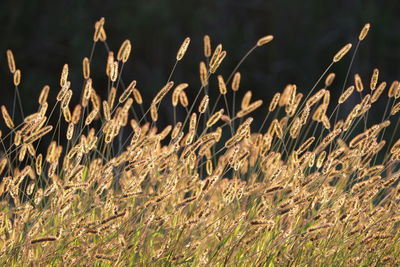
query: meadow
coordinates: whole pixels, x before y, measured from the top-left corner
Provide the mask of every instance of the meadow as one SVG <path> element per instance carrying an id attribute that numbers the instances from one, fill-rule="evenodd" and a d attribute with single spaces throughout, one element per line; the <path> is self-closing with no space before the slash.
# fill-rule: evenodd
<path id="1" fill-rule="evenodd" d="M 24 116 L 21 100 L 23 87 L 23 76 L 12 51 L 6 51 L 8 67 L 15 89 L 15 101 L 12 107 L 1 106 L 3 125 L 8 130 L 1 133 L 0 188 L 0 264 L 10 266 L 169 266 L 173 265 L 194 266 L 393 266 L 399 264 L 400 189 L 399 180 L 400 141 L 395 138 L 398 127 L 400 85 L 398 81 L 385 82 L 380 79 L 378 69 L 372 69 L 369 78 L 349 74 L 357 51 L 367 39 L 370 25 L 362 26 L 356 43 L 345 44 L 327 57 L 328 65 L 313 87 L 302 92 L 293 84 L 288 84 L 270 99 L 252 99 L 252 91 L 247 91 L 241 100 L 236 98 L 237 92 L 246 86 L 241 83 L 240 64 L 256 50 L 266 49 L 274 43 L 272 34 L 260 37 L 226 78 L 217 71 L 228 55 L 221 44 L 214 44 L 207 34 L 203 41 L 203 60 L 199 64 L 199 80 L 197 84 L 174 83 L 174 71 L 190 49 L 190 37 L 185 38 L 177 48 L 174 68 L 150 103 L 144 104 L 139 81 L 122 79 L 124 65 L 131 62 L 132 43 L 126 39 L 115 52 L 108 46 L 105 19 L 95 22 L 92 51 L 82 61 L 82 85 L 70 84 L 68 64 L 59 63 L 60 88 L 50 88 L 47 84 L 38 92 L 37 111 Z M 343 87 L 330 88 L 337 76 L 331 70 L 335 64 L 342 64 L 344 58 L 351 58 Z M 92 73 L 94 49 L 105 49 L 108 55 L 103 73 Z M 173 124 L 158 128 L 161 102 L 168 103 L 174 115 Z M 340 111 L 350 98 L 357 99 L 348 114 L 341 119 Z M 98 85 L 93 81 L 95 76 L 106 76 L 108 84 Z M 381 121 L 372 123 L 368 116 L 373 112 L 381 114 Z M 331 98 L 330 90 L 342 90 L 339 99 Z M 263 109 L 263 118 L 252 118 L 252 112 Z M 386 101 L 384 110 L 376 105 L 383 97 Z M 177 112 L 186 114 L 184 121 L 177 121 Z M 189 99 L 187 90 L 195 90 L 196 98 Z M 261 127 L 254 127 L 254 120 L 262 120 Z M 102 99 L 99 90 L 106 90 L 107 97 Z M 210 91 L 218 92 L 218 98 L 210 97 Z M 56 98 L 55 106 L 50 104 L 52 95 Z M 24 120 L 15 121 L 19 112 Z M 236 99 L 241 109 L 235 109 Z M 58 123 L 50 124 L 52 117 Z"/>

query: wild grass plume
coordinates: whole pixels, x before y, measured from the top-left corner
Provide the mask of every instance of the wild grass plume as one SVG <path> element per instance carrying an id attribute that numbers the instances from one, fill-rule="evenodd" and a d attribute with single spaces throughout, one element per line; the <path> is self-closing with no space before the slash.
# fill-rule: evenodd
<path id="1" fill-rule="evenodd" d="M 0 185 L 0 265 L 27 265 L 40 266 L 83 265 L 150 266 L 183 264 L 189 266 L 282 266 L 399 265 L 400 188 L 399 181 L 400 140 L 393 138 L 398 126 L 400 86 L 398 81 L 388 83 L 380 80 L 379 69 L 373 70 L 370 78 L 364 80 L 356 73 L 353 79 L 348 79 L 353 60 L 342 89 L 340 99 L 331 98 L 330 88 L 337 78 L 331 71 L 333 64 L 343 64 L 345 57 L 353 59 L 367 37 L 370 25 L 364 25 L 355 44 L 349 43 L 327 55 L 328 66 L 312 88 L 304 90 L 291 83 L 268 99 L 252 99 L 252 92 L 248 90 L 241 101 L 239 110 L 235 109 L 236 93 L 243 88 L 239 66 L 256 49 L 266 49 L 274 44 L 272 34 L 261 37 L 234 68 L 231 75 L 225 77 L 217 71 L 228 55 L 222 44 L 213 44 L 211 36 L 204 36 L 204 59 L 199 64 L 199 84 L 174 83 L 174 70 L 190 51 L 190 37 L 185 38 L 178 51 L 171 51 L 171 58 L 176 61 L 170 75 L 149 104 L 142 100 L 139 78 L 127 82 L 122 79 L 124 65 L 129 64 L 134 47 L 129 40 L 124 41 L 116 53 L 109 49 L 104 18 L 95 23 L 93 49 L 82 61 L 82 86 L 70 84 L 68 63 L 60 69 L 60 88 L 50 88 L 47 84 L 38 93 L 38 110 L 25 116 L 23 106 L 1 107 L 4 124 L 8 129 L 1 134 Z M 16 103 L 20 103 L 20 93 L 25 83 L 11 49 L 6 51 L 8 65 L 15 88 Z M 93 50 L 104 48 L 108 51 L 103 73 L 92 73 Z M 175 120 L 162 129 L 157 127 L 161 103 L 169 102 Z M 387 102 L 385 111 L 380 113 L 381 121 L 372 123 L 369 114 L 378 100 L 383 98 Z M 348 103 L 350 96 L 357 102 L 344 117 L 340 109 Z M 107 85 L 97 85 L 92 79 L 97 75 L 107 75 Z M 266 115 L 261 118 L 250 117 L 256 109 Z M 177 111 L 186 113 L 186 118 L 178 122 Z M 193 100 L 186 93 L 194 89 L 197 95 Z M 107 98 L 101 99 L 100 90 L 106 90 Z M 260 120 L 260 127 L 254 127 L 254 119 Z M 209 91 L 217 92 L 218 98 L 211 97 Z M 18 111 L 24 120 L 15 121 Z M 54 106 L 49 99 L 55 96 L 57 101 Z M 49 146 L 44 150 L 40 147 L 44 143 Z"/>

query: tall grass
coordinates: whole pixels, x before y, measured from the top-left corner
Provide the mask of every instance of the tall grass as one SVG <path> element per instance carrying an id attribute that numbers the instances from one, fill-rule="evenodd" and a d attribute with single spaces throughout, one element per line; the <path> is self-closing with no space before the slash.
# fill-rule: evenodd
<path id="1" fill-rule="evenodd" d="M 78 91 L 72 89 L 66 64 L 62 69 L 56 105 L 50 107 L 47 100 L 51 88 L 45 86 L 40 93 L 37 112 L 24 116 L 22 106 L 17 109 L 20 98 L 21 73 L 10 50 L 6 53 L 16 92 L 16 102 L 10 114 L 4 105 L 1 109 L 5 124 L 10 129 L 0 137 L 3 153 L 0 163 L 1 180 L 0 263 L 14 266 L 75 265 L 185 265 L 204 266 L 237 265 L 241 266 L 308 265 L 394 265 L 399 263 L 400 190 L 398 165 L 400 157 L 400 141 L 385 133 L 392 122 L 398 125 L 400 84 L 395 80 L 385 94 L 386 82 L 379 81 L 379 70 L 374 70 L 371 80 L 366 83 L 356 74 L 354 82 L 349 77 L 351 63 L 339 100 L 331 100 L 329 88 L 336 76 L 329 69 L 352 52 L 352 62 L 369 29 L 369 23 L 362 30 L 353 53 L 350 42 L 338 51 L 313 87 L 303 95 L 294 84 L 289 84 L 266 105 L 260 100 L 253 100 L 251 91 L 247 92 L 241 102 L 241 110 L 234 110 L 226 95 L 235 94 L 240 88 L 241 74 L 237 71 L 241 63 L 254 50 L 272 41 L 271 35 L 262 38 L 250 49 L 228 77 L 219 76 L 218 69 L 227 54 L 221 43 L 212 50 L 210 36 L 204 38 L 204 60 L 200 65 L 200 83 L 195 100 L 187 98 L 188 83 L 174 84 L 172 75 L 187 51 L 191 39 L 186 38 L 176 55 L 176 62 L 169 78 L 146 108 L 135 81 L 125 84 L 120 76 L 131 53 L 131 41 L 124 41 L 117 54 L 109 50 L 103 19 L 95 23 L 94 44 L 89 57 L 83 59 L 83 88 Z M 103 44 L 108 53 L 106 67 L 108 98 L 102 99 L 93 87 L 91 68 L 93 51 Z M 160 102 L 170 102 L 175 116 L 177 108 L 187 111 L 186 118 L 162 129 L 157 128 Z M 381 122 L 373 125 L 368 115 L 375 102 L 381 97 L 389 98 Z M 344 118 L 339 118 L 341 106 L 353 95 L 358 95 L 360 100 Z M 251 114 L 256 109 L 266 109 L 261 128 L 254 129 Z M 218 89 L 219 95 L 215 100 L 206 93 Z M 13 122 L 17 111 L 24 117 L 22 122 Z M 39 152 L 40 143 L 50 143 L 46 151 Z M 80 103 L 72 103 L 76 94 L 80 95 Z M 56 118 L 56 125 L 48 125 L 52 118 Z M 332 113 L 328 115 L 328 106 L 334 107 Z"/>

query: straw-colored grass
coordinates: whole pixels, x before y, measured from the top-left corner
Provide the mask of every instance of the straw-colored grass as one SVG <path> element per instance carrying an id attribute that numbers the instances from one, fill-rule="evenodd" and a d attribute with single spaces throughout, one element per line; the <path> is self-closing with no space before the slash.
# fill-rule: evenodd
<path id="1" fill-rule="evenodd" d="M 127 39 L 116 54 L 109 50 L 105 68 L 108 79 L 108 98 L 102 100 L 92 84 L 91 57 L 85 57 L 82 64 L 83 88 L 77 91 L 68 78 L 68 65 L 63 66 L 60 79 L 61 89 L 53 88 L 51 95 L 57 94 L 57 105 L 49 106 L 47 100 L 50 88 L 46 85 L 40 93 L 38 111 L 24 117 L 23 122 L 15 121 L 5 106 L 1 107 L 5 125 L 10 129 L 1 135 L 0 190 L 0 264 L 9 266 L 116 265 L 158 266 L 163 265 L 218 266 L 286 266 L 398 265 L 399 261 L 400 192 L 399 177 L 400 144 L 386 129 L 398 125 L 399 83 L 394 81 L 387 97 L 384 92 L 387 83 L 379 80 L 379 70 L 374 71 L 370 82 L 362 81 L 359 75 L 343 86 L 341 99 L 331 99 L 329 86 L 336 83 L 331 67 L 356 54 L 369 29 L 369 23 L 362 29 L 357 45 L 348 44 L 329 56 L 331 62 L 312 89 L 300 93 L 295 84 L 290 84 L 270 99 L 254 100 L 251 92 L 246 93 L 239 111 L 233 109 L 226 96 L 241 90 L 241 73 L 237 71 L 242 61 L 256 49 L 265 49 L 274 44 L 271 34 L 259 39 L 234 69 L 230 76 L 224 77 L 217 72 L 227 54 L 220 43 L 213 51 L 210 36 L 204 36 L 204 60 L 200 65 L 199 84 L 173 84 L 173 70 L 149 106 L 145 106 L 135 80 L 126 87 L 121 74 L 133 48 Z M 156 128 L 160 102 L 170 102 L 175 116 L 178 108 L 188 113 L 184 121 L 175 121 L 163 129 Z M 95 24 L 93 49 L 108 48 L 105 22 L 103 18 Z M 7 60 L 18 97 L 23 78 L 12 53 L 8 49 Z M 387 98 L 386 110 L 378 124 L 370 123 L 369 111 L 374 109 L 373 103 L 383 97 Z M 175 69 L 190 50 L 190 38 L 186 38 L 177 52 Z M 349 97 L 358 97 L 357 103 L 345 117 L 339 118 L 341 106 L 347 103 Z M 262 127 L 254 129 L 251 113 L 263 109 Z M 45 138 L 49 145 L 46 151 L 36 151 Z M 196 99 L 188 99 L 186 90 L 197 90 Z M 212 89 L 218 92 L 217 99 L 207 95 Z M 74 103 L 73 95 L 81 95 L 79 103 Z M 317 90 L 325 77 L 324 88 Z M 216 110 L 221 103 L 225 108 Z M 329 115 L 328 107 L 334 107 Z M 48 124 L 55 119 L 56 125 Z"/>

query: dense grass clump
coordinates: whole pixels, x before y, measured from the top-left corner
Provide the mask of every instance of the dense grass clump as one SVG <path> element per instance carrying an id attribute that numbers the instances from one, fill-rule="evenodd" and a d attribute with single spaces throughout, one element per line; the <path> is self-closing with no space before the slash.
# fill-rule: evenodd
<path id="1" fill-rule="evenodd" d="M 48 104 L 49 86 L 44 86 L 40 94 L 38 111 L 24 117 L 21 123 L 14 122 L 18 108 L 9 113 L 5 106 L 1 107 L 4 123 L 10 129 L 1 136 L 0 193 L 0 263 L 14 266 L 29 265 L 142 265 L 151 266 L 179 264 L 198 266 L 238 265 L 242 266 L 307 265 L 395 265 L 399 263 L 400 190 L 399 177 L 400 142 L 386 131 L 398 123 L 400 84 L 396 80 L 389 86 L 379 79 L 379 71 L 375 68 L 367 87 L 358 74 L 344 87 L 338 100 L 331 100 L 329 88 L 336 76 L 328 70 L 350 52 L 353 44 L 347 44 L 333 56 L 330 64 L 313 88 L 303 95 L 294 84 L 287 85 L 281 93 L 277 92 L 265 107 L 262 100 L 252 100 L 251 90 L 243 96 L 240 110 L 234 110 L 226 94 L 235 96 L 240 87 L 239 63 L 228 78 L 216 73 L 227 54 L 221 44 L 212 49 L 210 37 L 204 36 L 204 59 L 200 64 L 200 87 L 194 100 L 190 101 L 187 95 L 188 83 L 173 84 L 173 72 L 146 109 L 135 81 L 125 84 L 120 76 L 131 52 L 131 42 L 126 40 L 115 55 L 108 47 L 102 18 L 95 25 L 93 50 L 103 43 L 108 51 L 106 68 L 108 97 L 103 100 L 93 87 L 91 68 L 92 56 L 83 59 L 83 85 L 81 90 L 72 89 L 68 76 L 68 65 L 64 65 L 54 107 Z M 172 99 L 173 114 L 179 108 L 187 113 L 186 118 L 162 129 L 157 128 L 160 103 Z M 388 100 L 381 122 L 373 124 L 367 117 L 375 102 L 384 96 Z M 18 100 L 21 74 L 9 49 L 7 57 Z M 351 96 L 359 98 L 358 102 L 344 118 L 339 118 L 339 109 Z M 252 111 L 263 108 L 267 111 L 261 126 L 254 130 Z M 184 57 L 191 40 L 186 37 L 177 53 L 175 68 Z M 268 35 L 258 40 L 243 59 L 255 49 L 272 41 L 274 36 Z M 368 23 L 360 33 L 353 57 L 369 30 Z M 207 95 L 212 90 L 220 92 L 217 98 Z M 80 95 L 79 104 L 74 103 L 73 95 Z M 41 149 L 43 143 L 48 143 L 47 151 Z M 55 125 L 50 125 L 51 118 L 57 118 Z"/>

